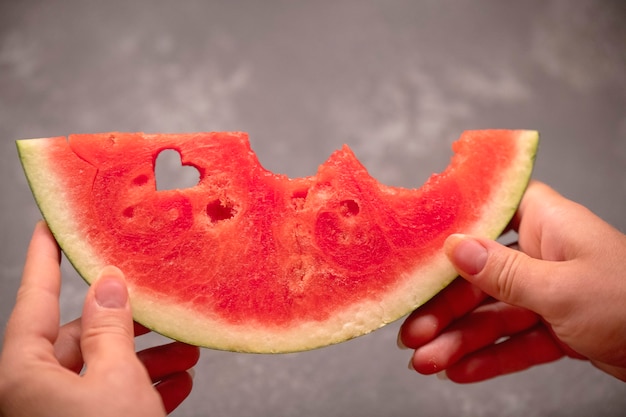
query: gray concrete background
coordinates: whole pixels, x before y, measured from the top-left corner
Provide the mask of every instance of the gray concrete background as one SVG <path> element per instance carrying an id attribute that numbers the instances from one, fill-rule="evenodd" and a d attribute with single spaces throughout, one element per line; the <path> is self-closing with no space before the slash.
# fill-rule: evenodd
<path id="1" fill-rule="evenodd" d="M 293 176 L 309 175 L 335 149 L 347 142 L 374 176 L 389 185 L 418 186 L 433 172 L 443 170 L 450 156 L 449 144 L 466 128 L 535 128 L 543 135 L 534 176 L 588 207 L 622 230 L 626 230 L 626 3 L 622 1 L 533 0 L 529 1 L 274 1 L 70 1 L 2 0 L 0 6 L 0 319 L 4 324 L 11 309 L 32 227 L 39 216 L 15 153 L 14 139 L 112 130 L 162 132 L 218 130 L 248 130 L 254 148 L 267 168 Z M 268 357 L 203 350 L 191 396 L 174 416 L 620 416 L 626 415 L 626 387 L 582 362 L 566 360 L 484 383 L 462 386 L 409 372 L 406 368 L 410 353 L 395 348 L 398 322 L 368 336 L 317 351 Z M 62 320 L 77 316 L 86 287 L 67 262 L 63 263 Z M 175 166 L 165 165 L 164 174 L 176 179 Z M 161 340 L 155 336 L 139 342 L 143 347 Z"/>

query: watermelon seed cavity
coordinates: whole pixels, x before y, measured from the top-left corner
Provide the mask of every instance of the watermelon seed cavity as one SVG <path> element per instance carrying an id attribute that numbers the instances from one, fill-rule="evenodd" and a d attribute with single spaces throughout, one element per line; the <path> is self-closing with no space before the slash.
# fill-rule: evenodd
<path id="1" fill-rule="evenodd" d="M 127 207 L 123 212 L 124 217 L 128 218 L 132 218 L 134 215 L 134 207 L 130 206 L 132 207 Z"/>
<path id="2" fill-rule="evenodd" d="M 224 203 L 219 200 L 214 200 L 207 205 L 207 214 L 213 223 L 216 223 L 223 220 L 227 220 L 235 216 L 235 208 L 232 204 L 228 203 Z"/>
<path id="3" fill-rule="evenodd" d="M 148 181 L 148 177 L 145 175 L 139 175 L 133 180 L 133 184 L 139 186 L 141 186 L 147 183 Z"/>
<path id="4" fill-rule="evenodd" d="M 340 202 L 340 213 L 347 217 L 354 216 L 358 214 L 360 210 L 359 206 L 357 202 L 353 200 L 345 200 Z"/>

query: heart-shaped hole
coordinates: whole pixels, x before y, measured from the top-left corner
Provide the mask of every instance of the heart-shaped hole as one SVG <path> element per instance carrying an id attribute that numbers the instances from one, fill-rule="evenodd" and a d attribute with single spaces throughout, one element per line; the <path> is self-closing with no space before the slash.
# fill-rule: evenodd
<path id="1" fill-rule="evenodd" d="M 199 180 L 199 172 L 194 166 L 182 165 L 180 153 L 173 149 L 165 149 L 158 154 L 155 163 L 155 171 L 156 187 L 157 191 L 189 188 L 198 184 Z"/>

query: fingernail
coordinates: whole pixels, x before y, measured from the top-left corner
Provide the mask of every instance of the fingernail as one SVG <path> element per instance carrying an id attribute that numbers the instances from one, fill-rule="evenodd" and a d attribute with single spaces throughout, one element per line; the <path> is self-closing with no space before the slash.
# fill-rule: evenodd
<path id="1" fill-rule="evenodd" d="M 403 344 L 401 337 L 401 332 L 399 332 L 397 338 L 397 345 L 399 349 L 404 350 L 408 349 L 408 347 Z"/>
<path id="2" fill-rule="evenodd" d="M 415 368 L 413 364 L 413 358 L 412 356 L 408 364 L 408 369 L 410 370 L 415 371 Z"/>
<path id="3" fill-rule="evenodd" d="M 124 307 L 128 300 L 128 295 L 122 272 L 118 269 L 114 267 L 105 267 L 95 283 L 95 299 L 98 305 L 102 307 L 115 309 Z"/>
<path id="4" fill-rule="evenodd" d="M 485 266 L 487 261 L 488 255 L 487 249 L 475 239 L 462 235 L 453 235 L 449 238 L 452 243 L 451 254 L 449 250 L 448 253 L 452 261 L 459 270 L 469 275 L 475 275 L 481 272 Z"/>
<path id="5" fill-rule="evenodd" d="M 444 370 L 439 372 L 436 374 L 437 379 L 444 381 L 449 380 L 448 375 L 447 377 L 447 372 L 448 371 Z"/>

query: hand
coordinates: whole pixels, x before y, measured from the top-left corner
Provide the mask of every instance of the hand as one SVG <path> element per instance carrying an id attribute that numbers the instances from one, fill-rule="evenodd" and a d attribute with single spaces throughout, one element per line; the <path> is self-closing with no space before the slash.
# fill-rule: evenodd
<path id="1" fill-rule="evenodd" d="M 431 374 L 445 370 L 448 378 L 457 382 L 474 382 L 521 370 L 567 356 L 591 361 L 598 368 L 626 382 L 626 236 L 621 233 L 583 207 L 566 199 L 544 184 L 532 182 L 526 192 L 511 226 L 518 232 L 520 252 L 489 240 L 453 234 L 446 242 L 446 251 L 458 272 L 465 280 L 458 279 L 428 303 L 409 316 L 400 329 L 399 343 L 415 350 L 411 360 L 412 367 L 420 373 Z"/>
<path id="2" fill-rule="evenodd" d="M 33 417 L 46 415 L 80 416 L 163 416 L 180 404 L 189 393 L 192 385 L 191 376 L 185 371 L 194 365 L 199 357 L 199 348 L 177 342 L 145 350 L 136 354 L 134 350 L 134 333 L 141 334 L 148 331 L 137 324 L 134 329 L 123 273 L 113 266 L 105 268 L 95 283 L 90 287 L 85 301 L 82 318 L 59 328 L 60 253 L 55 241 L 44 222 L 40 222 L 35 229 L 28 252 L 22 280 L 13 312 L 7 324 L 3 348 L 0 358 L 0 415 Z"/>

